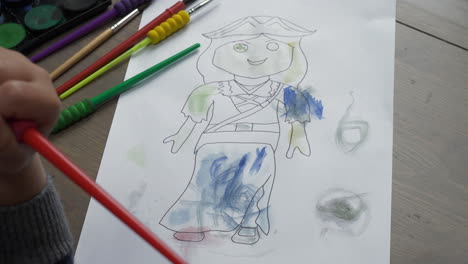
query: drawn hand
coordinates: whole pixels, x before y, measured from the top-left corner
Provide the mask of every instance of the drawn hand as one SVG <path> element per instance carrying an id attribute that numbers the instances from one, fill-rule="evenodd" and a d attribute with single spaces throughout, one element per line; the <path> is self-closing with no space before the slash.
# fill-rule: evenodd
<path id="1" fill-rule="evenodd" d="M 172 146 L 171 151 L 173 153 L 177 153 L 180 149 L 182 146 L 184 142 L 184 139 L 181 139 L 178 133 L 173 135 L 172 135 L 168 137 L 163 140 L 163 143 L 167 143 L 165 144 L 172 142 Z"/>
<path id="2" fill-rule="evenodd" d="M 293 158 L 296 149 L 301 153 L 306 156 L 310 156 L 311 154 L 310 146 L 308 141 L 306 137 L 302 137 L 304 138 L 299 138 L 292 141 L 289 146 L 288 150 L 286 154 L 286 157 L 290 159 Z"/>
<path id="3" fill-rule="evenodd" d="M 311 154 L 310 147 L 307 136 L 306 128 L 304 123 L 298 122 L 293 122 L 291 125 L 289 146 L 288 150 L 286 154 L 286 157 L 290 159 L 292 158 L 296 149 L 298 149 L 303 155 L 308 156 Z"/>
<path id="4" fill-rule="evenodd" d="M 185 142 L 186 142 L 189 137 L 194 129 L 197 123 L 192 120 L 191 118 L 187 117 L 186 121 L 185 121 L 176 134 L 170 136 L 163 140 L 163 144 L 164 143 L 174 142 L 173 143 L 171 151 L 173 153 L 177 153 Z"/>

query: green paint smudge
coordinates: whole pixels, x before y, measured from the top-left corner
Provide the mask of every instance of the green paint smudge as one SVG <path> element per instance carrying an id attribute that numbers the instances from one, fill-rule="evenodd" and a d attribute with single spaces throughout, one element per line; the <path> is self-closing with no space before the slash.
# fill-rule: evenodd
<path id="1" fill-rule="evenodd" d="M 190 112 L 199 113 L 206 113 L 212 102 L 211 97 L 212 95 L 216 94 L 217 88 L 218 87 L 208 85 L 199 88 L 193 92 L 194 93 L 190 96 L 190 100 L 188 102 L 188 107 Z"/>
<path id="2" fill-rule="evenodd" d="M 146 156 L 144 148 L 145 147 L 141 144 L 137 145 L 132 148 L 127 152 L 127 159 L 133 162 L 141 168 L 147 167 L 146 166 Z"/>

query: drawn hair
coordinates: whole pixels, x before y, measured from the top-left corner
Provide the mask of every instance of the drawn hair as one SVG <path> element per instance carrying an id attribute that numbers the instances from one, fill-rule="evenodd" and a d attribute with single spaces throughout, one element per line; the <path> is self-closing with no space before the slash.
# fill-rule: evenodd
<path id="1" fill-rule="evenodd" d="M 217 30 L 202 35 L 211 40 L 211 42 L 206 50 L 199 57 L 197 63 L 197 69 L 202 76 L 204 83 L 208 83 L 216 81 L 233 80 L 233 75 L 218 68 L 212 64 L 212 59 L 217 48 L 227 43 L 247 39 L 254 38 L 263 34 L 268 37 L 289 44 L 294 48 L 293 55 L 293 61 L 289 69 L 280 73 L 269 77 L 273 80 L 291 85 L 297 87 L 304 78 L 307 72 L 308 64 L 304 53 L 301 47 L 301 43 L 302 37 L 315 33 L 315 31 L 310 31 L 296 25 L 284 19 L 278 17 L 262 16 L 250 16 L 235 21 Z"/>

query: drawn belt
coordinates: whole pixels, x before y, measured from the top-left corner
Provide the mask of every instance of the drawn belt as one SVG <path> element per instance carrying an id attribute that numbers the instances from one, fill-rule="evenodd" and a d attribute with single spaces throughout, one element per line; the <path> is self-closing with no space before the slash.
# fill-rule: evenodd
<path id="1" fill-rule="evenodd" d="M 274 100 L 274 99 L 279 93 L 282 89 L 282 87 L 276 91 L 276 92 L 274 96 L 272 96 L 266 101 L 261 104 L 250 109 L 246 111 L 229 118 L 221 122 L 220 123 L 210 127 L 206 130 L 207 133 L 217 131 L 221 128 L 228 125 L 233 124 L 236 122 L 254 114 L 270 105 Z M 290 85 L 288 88 L 291 87 Z"/>
<path id="2" fill-rule="evenodd" d="M 233 132 L 237 131 L 241 132 L 246 131 L 256 131 L 275 132 L 279 132 L 279 124 L 277 123 L 268 124 L 240 123 L 233 123 L 225 125 L 224 126 L 216 130 L 216 132 Z"/>

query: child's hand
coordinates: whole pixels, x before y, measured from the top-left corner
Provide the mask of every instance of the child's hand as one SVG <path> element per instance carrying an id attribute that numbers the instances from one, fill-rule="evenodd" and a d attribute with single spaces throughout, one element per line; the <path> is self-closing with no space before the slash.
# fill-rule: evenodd
<path id="1" fill-rule="evenodd" d="M 60 102 L 51 83 L 48 73 L 41 68 L 33 64 L 26 58 L 19 53 L 0 48 L 0 204 L 9 204 L 22 201 L 36 194 L 45 185 L 45 176 L 38 157 L 33 154 L 33 150 L 22 144 L 18 143 L 15 136 L 7 122 L 13 120 L 29 120 L 35 122 L 41 132 L 47 135 L 51 131 L 60 111 Z"/>

